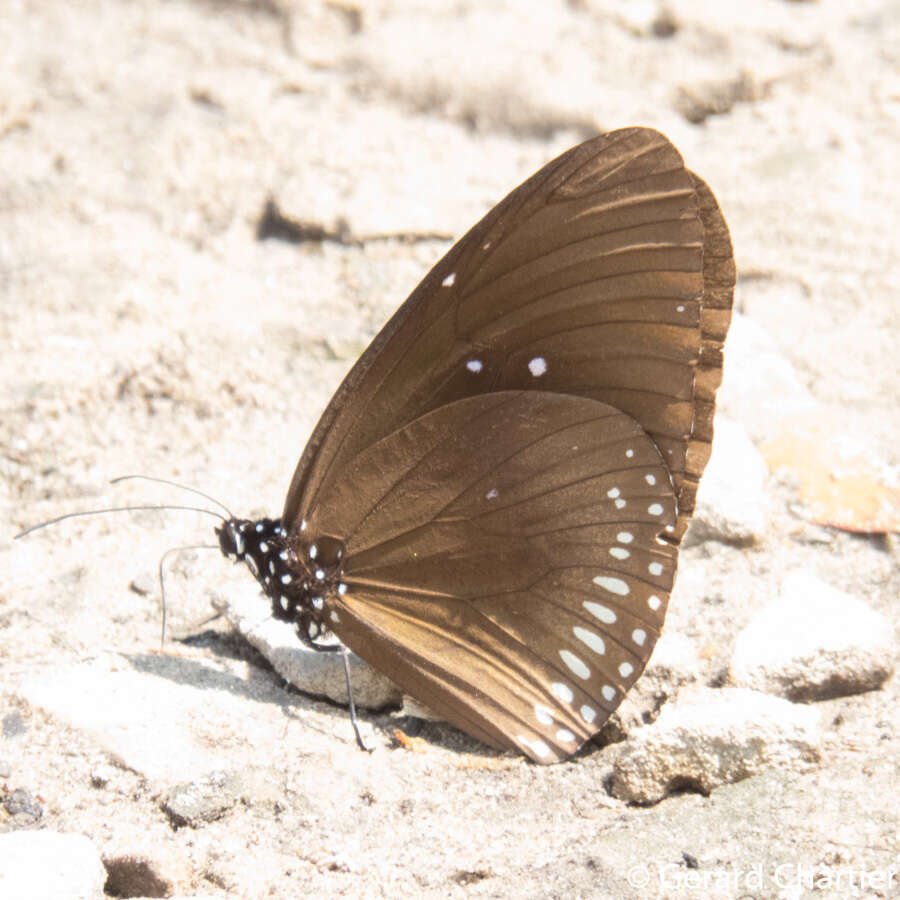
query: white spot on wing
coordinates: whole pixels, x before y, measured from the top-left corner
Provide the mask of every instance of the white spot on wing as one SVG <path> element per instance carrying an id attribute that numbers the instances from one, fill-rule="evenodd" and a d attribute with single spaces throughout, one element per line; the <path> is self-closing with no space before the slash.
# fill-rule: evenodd
<path id="1" fill-rule="evenodd" d="M 536 720 L 543 725 L 550 725 L 553 721 L 552 711 L 548 708 L 537 703 L 534 708 Z"/>
<path id="2" fill-rule="evenodd" d="M 627 544 L 632 542 L 634 538 L 632 533 L 628 532 L 620 532 L 617 536 L 617 540 L 621 543 L 625 543 Z"/>
<path id="3" fill-rule="evenodd" d="M 567 703 L 570 702 L 574 699 L 574 695 L 571 689 L 563 683 L 555 682 L 551 686 L 551 690 L 555 696 Z"/>
<path id="4" fill-rule="evenodd" d="M 596 710 L 587 705 L 582 705 L 580 709 L 580 713 L 584 721 L 589 724 L 593 723 L 596 717 Z"/>
<path id="5" fill-rule="evenodd" d="M 485 494 L 485 499 L 491 500 L 496 498 L 500 495 L 496 488 L 492 488 Z"/>
<path id="6" fill-rule="evenodd" d="M 663 570 L 662 564 L 658 562 L 651 562 L 648 567 L 650 574 L 658 576 L 662 574 Z"/>
<path id="7" fill-rule="evenodd" d="M 630 552 L 624 548 L 618 547 L 613 547 L 609 549 L 610 556 L 611 555 L 617 559 L 622 560 L 629 558 Z"/>
<path id="8" fill-rule="evenodd" d="M 628 448 L 625 453 L 626 457 L 631 459 L 634 455 L 634 451 L 632 448 Z"/>
<path id="9" fill-rule="evenodd" d="M 601 693 L 603 697 L 606 701 L 611 702 L 615 699 L 616 690 L 609 685 L 604 685 L 601 689 Z"/>
<path id="10" fill-rule="evenodd" d="M 652 474 L 645 474 L 645 480 L 647 484 L 652 486 L 656 484 L 656 477 Z"/>
<path id="11" fill-rule="evenodd" d="M 615 500 L 615 505 L 617 509 L 621 509 L 626 506 L 626 502 L 623 498 L 619 498 Z"/>
<path id="12" fill-rule="evenodd" d="M 653 503 L 648 508 L 648 513 L 652 515 L 657 516 L 662 515 L 664 509 L 662 505 L 658 503 Z"/>
<path id="13" fill-rule="evenodd" d="M 654 611 L 658 610 L 661 606 L 661 599 L 655 595 L 651 595 L 648 599 L 648 604 Z"/>
<path id="14" fill-rule="evenodd" d="M 556 736 L 557 740 L 563 743 L 567 743 L 575 741 L 575 736 L 572 732 L 567 729 L 561 729 L 557 731 Z"/>
<path id="15" fill-rule="evenodd" d="M 620 490 L 617 486 L 607 491 L 607 496 L 612 499 L 620 496 Z"/>
<path id="16" fill-rule="evenodd" d="M 620 675 L 624 678 L 628 678 L 632 674 L 634 670 L 632 664 L 628 662 L 622 662 L 619 667 L 619 671 Z"/>
<path id="17" fill-rule="evenodd" d="M 643 646 L 645 642 L 647 637 L 646 632 L 642 629 L 635 629 L 632 633 L 632 638 L 637 645 Z"/>
<path id="18" fill-rule="evenodd" d="M 620 578 L 604 576 L 595 576 L 592 581 L 602 588 L 612 593 L 622 596 L 628 595 L 630 590 L 628 584 Z"/>
<path id="19" fill-rule="evenodd" d="M 578 657 L 574 654 L 564 649 L 559 651 L 559 654 L 566 666 L 578 677 L 586 681 L 590 676 L 590 670 L 586 664 Z"/>
<path id="20" fill-rule="evenodd" d="M 451 272 L 449 275 L 444 278 L 442 282 L 442 286 L 449 287 L 453 285 L 455 281 L 455 272 Z"/>
<path id="21" fill-rule="evenodd" d="M 482 361 L 478 359 L 470 359 L 466 364 L 467 370 L 473 373 L 478 373 L 482 371 L 483 365 Z"/>
<path id="22" fill-rule="evenodd" d="M 547 369 L 547 365 L 546 360 L 542 357 L 534 357 L 528 362 L 528 367 L 533 377 L 539 377 L 546 373 Z"/>
<path id="23" fill-rule="evenodd" d="M 585 601 L 583 605 L 592 615 L 605 624 L 612 624 L 616 621 L 617 617 L 615 612 L 607 607 L 591 601 Z"/>
<path id="24" fill-rule="evenodd" d="M 601 637 L 593 632 L 580 626 L 575 626 L 573 629 L 575 636 L 589 647 L 595 652 L 600 655 L 605 654 L 605 643 Z"/>

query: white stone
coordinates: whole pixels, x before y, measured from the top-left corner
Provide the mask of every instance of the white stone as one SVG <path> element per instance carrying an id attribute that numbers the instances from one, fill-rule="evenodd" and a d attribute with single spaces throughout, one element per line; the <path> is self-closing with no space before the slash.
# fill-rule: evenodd
<path id="1" fill-rule="evenodd" d="M 251 587 L 246 589 L 230 585 L 218 593 L 216 605 L 239 632 L 266 657 L 278 673 L 287 681 L 305 693 L 328 698 L 338 703 L 347 703 L 346 677 L 341 653 L 318 652 L 301 644 L 293 625 L 273 619 L 269 612 L 268 601 Z M 373 669 L 352 652 L 349 657 L 351 681 L 354 699 L 358 706 L 374 709 L 401 703 L 401 692 L 390 680 Z"/>
<path id="2" fill-rule="evenodd" d="M 731 683 L 797 700 L 820 700 L 879 688 L 893 672 L 892 626 L 885 618 L 857 598 L 829 585 L 810 572 L 799 569 L 784 578 L 778 598 L 759 611 L 737 638 L 731 660 L 729 674 Z"/>
<path id="3" fill-rule="evenodd" d="M 0 834 L 0 898 L 21 898 L 31 900 L 93 900 L 104 896 L 103 889 L 107 876 L 99 851 L 92 841 L 84 835 L 41 830 L 37 831 L 17 831 Z"/>
<path id="4" fill-rule="evenodd" d="M 624 744 L 613 768 L 612 794 L 620 799 L 641 803 L 654 803 L 674 789 L 689 787 L 706 794 L 721 785 L 741 780 L 773 767 L 804 771 L 819 759 L 818 711 L 812 707 L 795 705 L 785 700 L 748 690 L 732 688 L 718 690 L 703 688 L 684 696 L 675 704 L 667 705 L 654 723 L 634 732 Z"/>
<path id="5" fill-rule="evenodd" d="M 717 394 L 717 406 L 720 413 L 742 422 L 748 429 L 752 437 L 761 440 L 770 432 L 772 422 L 811 411 L 816 407 L 816 401 L 799 379 L 790 361 L 782 354 L 769 334 L 757 323 L 735 311 L 732 319 L 727 340 L 722 385 Z M 718 429 L 719 415 L 714 428 Z"/>
<path id="6" fill-rule="evenodd" d="M 686 539 L 687 546 L 711 539 L 740 544 L 754 543 L 763 536 L 765 529 L 766 482 L 768 470 L 764 460 L 741 425 L 720 416 L 716 418 L 712 453 L 700 483 L 694 515 Z"/>

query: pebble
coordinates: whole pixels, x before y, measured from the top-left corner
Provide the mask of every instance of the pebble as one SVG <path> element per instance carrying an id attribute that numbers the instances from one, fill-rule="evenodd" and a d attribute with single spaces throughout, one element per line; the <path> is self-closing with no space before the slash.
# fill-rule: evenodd
<path id="1" fill-rule="evenodd" d="M 855 597 L 833 587 L 806 570 L 798 570 L 786 576 L 782 582 L 778 598 L 759 611 L 737 637 L 729 668 L 729 680 L 733 685 L 746 687 L 798 701 L 824 700 L 880 688 L 893 672 L 892 627 L 886 618 Z"/>
<path id="2" fill-rule="evenodd" d="M 255 648 L 261 652 L 283 678 L 305 693 L 326 698 L 341 704 L 347 704 L 346 679 L 342 654 L 317 652 L 300 643 L 293 625 L 273 619 L 268 612 L 268 601 L 257 592 L 230 585 L 218 593 L 215 604 L 231 623 Z M 388 679 L 373 669 L 354 654 L 349 654 L 350 674 L 354 700 L 360 708 L 379 709 L 400 704 L 402 695 L 399 689 Z"/>
<path id="3" fill-rule="evenodd" d="M 93 900 L 105 896 L 103 892 L 107 874 L 97 847 L 85 835 L 43 831 L 14 831 L 0 835 L 0 898 L 27 898 L 31 900 Z"/>
<path id="4" fill-rule="evenodd" d="M 613 766 L 610 791 L 618 799 L 643 804 L 656 803 L 673 790 L 688 788 L 706 795 L 720 785 L 736 782 L 774 767 L 803 771 L 819 760 L 818 711 L 812 707 L 798 706 L 785 700 L 745 689 L 731 688 L 719 689 L 701 688 L 692 690 L 675 704 L 666 706 L 654 723 L 634 732 L 624 744 Z"/>

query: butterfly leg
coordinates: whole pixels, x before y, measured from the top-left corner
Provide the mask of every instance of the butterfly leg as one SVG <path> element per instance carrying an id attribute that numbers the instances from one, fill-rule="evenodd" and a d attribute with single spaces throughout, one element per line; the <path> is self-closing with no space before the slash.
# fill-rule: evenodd
<path id="1" fill-rule="evenodd" d="M 374 748 L 367 747 L 362 740 L 358 725 L 355 702 L 353 696 L 351 684 L 349 664 L 349 651 L 346 647 L 342 647 L 342 656 L 344 667 L 347 691 L 351 722 L 355 734 L 356 742 L 360 749 L 366 752 L 372 752 Z"/>

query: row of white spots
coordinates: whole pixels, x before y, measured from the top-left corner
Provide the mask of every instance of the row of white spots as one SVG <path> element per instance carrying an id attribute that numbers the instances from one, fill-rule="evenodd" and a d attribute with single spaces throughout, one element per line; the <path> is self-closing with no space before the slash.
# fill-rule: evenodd
<path id="1" fill-rule="evenodd" d="M 583 606 L 596 618 L 605 624 L 614 624 L 617 620 L 616 612 L 607 607 L 593 601 L 584 601 Z M 629 592 L 628 585 L 620 579 L 601 576 L 597 576 L 592 580 L 599 585 L 617 594 L 624 595 Z M 646 639 L 646 632 L 642 629 L 635 629 L 632 633 L 632 640 L 637 644 L 642 646 Z M 659 608 L 661 602 L 657 596 L 653 595 L 647 600 L 650 607 L 655 610 Z M 611 582 L 615 587 L 609 588 Z"/>
<path id="2" fill-rule="evenodd" d="M 536 755 L 543 758 L 550 753 L 550 749 L 544 741 L 536 738 L 530 739 L 523 735 L 518 735 L 517 739 L 519 743 L 532 751 Z"/>
<path id="3" fill-rule="evenodd" d="M 535 717 L 539 724 L 546 726 L 551 726 L 555 720 L 551 709 L 541 704 L 536 704 L 534 707 Z M 575 734 L 566 728 L 559 728 L 556 733 L 556 739 L 562 743 L 571 743 L 575 741 Z M 541 756 L 546 755 L 535 747 L 535 742 L 530 740 L 527 737 L 519 735 L 518 740 L 526 746 L 531 748 L 534 752 Z M 542 745 L 547 746 L 541 741 L 536 742 Z"/>
<path id="4" fill-rule="evenodd" d="M 540 377 L 546 373 L 548 368 L 546 359 L 542 357 L 533 357 L 528 364 L 528 368 L 532 376 L 536 378 Z M 481 359 L 473 358 L 466 361 L 466 369 L 470 372 L 477 374 L 483 370 L 483 363 Z M 445 278 L 445 284 L 447 283 Z"/>

